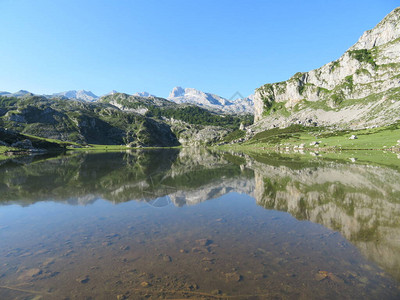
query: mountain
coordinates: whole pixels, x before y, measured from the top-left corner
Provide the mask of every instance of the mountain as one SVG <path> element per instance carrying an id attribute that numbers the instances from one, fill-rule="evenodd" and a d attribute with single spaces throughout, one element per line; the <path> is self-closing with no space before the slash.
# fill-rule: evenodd
<path id="1" fill-rule="evenodd" d="M 115 90 L 113 90 L 108 93 L 102 96 L 102 97 L 115 94 L 119 92 Z"/>
<path id="2" fill-rule="evenodd" d="M 54 93 L 47 97 L 63 97 L 69 99 L 75 99 L 83 101 L 90 102 L 96 101 L 99 97 L 94 94 L 90 91 L 81 90 L 75 91 L 77 90 L 71 90 L 70 91 L 60 92 L 58 93 Z"/>
<path id="3" fill-rule="evenodd" d="M 77 90 L 72 90 L 63 92 L 55 93 L 48 95 L 37 95 L 25 90 L 21 90 L 15 93 L 12 93 L 4 91 L 0 92 L 0 96 L 13 97 L 19 98 L 27 96 L 43 96 L 50 99 L 50 98 L 67 99 L 71 99 L 83 101 L 90 102 L 96 101 L 99 97 L 92 93 L 93 92 L 83 90 L 75 91 Z"/>
<path id="4" fill-rule="evenodd" d="M 220 140 L 231 131 L 239 128 L 241 123 L 248 125 L 253 122 L 251 116 L 247 115 L 240 116 L 228 115 L 220 115 L 200 106 L 189 103 L 177 103 L 163 98 L 155 97 L 142 97 L 120 93 L 113 94 L 101 97 L 98 101 L 100 103 L 106 103 L 114 106 L 122 111 L 134 113 L 153 118 L 168 125 L 176 136 L 182 145 L 201 145 L 212 143 Z"/>
<path id="5" fill-rule="evenodd" d="M 176 103 L 180 104 L 184 103 L 188 103 L 192 104 L 208 109 L 221 113 L 245 114 L 249 114 L 253 113 L 253 102 L 251 97 L 246 98 L 233 101 L 230 101 L 224 98 L 217 95 L 200 91 L 193 88 L 174 87 L 167 99 Z"/>
<path id="6" fill-rule="evenodd" d="M 187 88 L 183 89 L 182 87 L 175 87 L 171 92 L 168 98 L 176 103 L 189 103 L 198 105 L 203 106 L 218 105 L 216 106 L 230 105 L 231 103 L 227 100 L 219 96 L 213 94 L 207 93 L 197 90 L 193 88 Z"/>
<path id="7" fill-rule="evenodd" d="M 139 93 L 135 93 L 134 96 L 145 97 L 157 97 L 147 92 L 137 92 Z"/>
<path id="8" fill-rule="evenodd" d="M 124 145 L 132 147 L 166 147 L 182 145 L 206 145 L 218 142 L 231 132 L 239 128 L 241 124 L 248 126 L 252 121 L 252 116 L 248 115 L 239 116 L 218 114 L 192 104 L 178 104 L 163 98 L 153 97 L 143 97 L 119 93 L 114 93 L 100 98 L 95 102 L 81 101 L 67 101 L 65 97 L 69 96 L 73 97 L 81 95 L 74 92 L 50 98 L 45 96 L 27 94 L 23 97 L 0 96 L 0 128 L 5 128 L 23 134 L 85 144 Z"/>
<path id="9" fill-rule="evenodd" d="M 231 107 L 235 110 L 239 112 L 248 113 L 254 113 L 254 94 L 253 94 L 243 98 L 237 99 L 232 101 L 233 105 Z"/>
<path id="10" fill-rule="evenodd" d="M 257 131 L 278 127 L 287 127 L 293 124 L 300 124 L 308 126 L 324 126 L 338 128 L 355 129 L 392 124 L 399 120 L 400 106 L 400 8 L 397 8 L 389 14 L 374 28 L 365 32 L 358 41 L 337 60 L 309 72 L 299 72 L 286 81 L 264 85 L 256 90 L 254 98 L 255 119 Z"/>
<path id="11" fill-rule="evenodd" d="M 30 96 L 34 95 L 28 91 L 24 90 L 19 90 L 19 91 L 14 93 L 6 92 L 4 91 L 0 92 L 0 96 L 11 97 L 23 97 L 27 95 Z"/>
<path id="12" fill-rule="evenodd" d="M 168 100 L 177 104 L 192 104 L 218 113 L 239 114 L 253 114 L 254 110 L 253 97 L 254 95 L 244 98 L 231 101 L 225 99 L 217 95 L 207 93 L 191 88 L 184 89 L 180 87 L 175 87 L 169 95 Z M 95 102 L 104 97 L 117 94 L 123 94 L 114 90 L 100 97 L 90 91 L 80 90 L 72 90 L 68 91 L 60 92 L 48 95 L 35 95 L 37 96 L 43 96 L 49 99 L 54 98 L 76 100 L 87 102 Z M 27 95 L 34 96 L 34 94 L 24 90 L 21 90 L 15 93 L 3 91 L 0 92 L 0 96 L 13 97 L 23 97 Z M 131 96 L 142 98 L 152 98 L 163 99 L 147 92 L 137 92 Z"/>
<path id="13" fill-rule="evenodd" d="M 19 133 L 71 142 L 110 145 L 126 145 L 131 147 L 154 146 L 175 146 L 179 145 L 177 138 L 168 125 L 162 121 L 133 112 L 123 111 L 116 107 L 107 103 L 76 101 L 67 101 L 55 98 L 49 99 L 43 96 L 27 96 L 22 98 L 10 97 L 0 97 L 0 128 L 10 129 Z"/>

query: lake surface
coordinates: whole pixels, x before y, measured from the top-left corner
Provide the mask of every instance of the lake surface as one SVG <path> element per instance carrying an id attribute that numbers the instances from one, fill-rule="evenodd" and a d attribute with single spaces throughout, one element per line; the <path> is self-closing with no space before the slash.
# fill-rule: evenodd
<path id="1" fill-rule="evenodd" d="M 76 154 L 59 157 L 39 157 L 6 161 L 0 168 L 0 299 L 304 299 L 400 299 L 400 172 L 392 168 L 341 162 L 281 157 L 276 154 L 252 157 L 227 153 L 213 153 L 203 149 L 137 151 L 122 153 Z"/>

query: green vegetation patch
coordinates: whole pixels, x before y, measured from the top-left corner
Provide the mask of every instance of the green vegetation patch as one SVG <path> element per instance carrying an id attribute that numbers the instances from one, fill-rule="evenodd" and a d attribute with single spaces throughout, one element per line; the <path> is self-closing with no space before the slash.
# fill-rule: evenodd
<path id="1" fill-rule="evenodd" d="M 228 143 L 235 140 L 242 138 L 246 135 L 245 131 L 238 129 L 233 131 L 224 137 L 223 142 L 228 142 Z"/>
<path id="2" fill-rule="evenodd" d="M 12 147 L 2 146 L 0 146 L 0 160 L 10 159 L 9 158 L 11 157 L 6 154 L 8 152 L 12 152 L 20 150 Z"/>
<path id="3" fill-rule="evenodd" d="M 320 128 L 314 127 L 308 127 L 300 125 L 292 125 L 285 128 L 275 128 L 261 132 L 257 133 L 247 144 L 265 143 L 270 144 L 275 144 L 279 143 L 284 140 L 291 138 L 299 139 L 301 133 L 308 132 L 312 132 L 320 130 Z"/>
<path id="4" fill-rule="evenodd" d="M 331 71 L 333 71 L 340 66 L 340 62 L 337 60 L 332 62 Z"/>
<path id="5" fill-rule="evenodd" d="M 375 69 L 377 66 L 376 62 L 375 62 L 371 51 L 367 49 L 360 49 L 358 50 L 353 50 L 349 51 L 350 56 L 356 59 L 360 62 L 365 62 L 371 64 Z"/>
<path id="6" fill-rule="evenodd" d="M 183 121 L 190 124 L 203 125 L 219 126 L 234 129 L 239 129 L 241 122 L 246 126 L 252 124 L 255 116 L 249 115 L 241 116 L 225 115 L 221 115 L 215 114 L 205 109 L 195 106 L 189 105 L 191 106 L 179 107 L 168 107 L 164 108 L 153 106 L 148 107 L 148 111 L 145 115 L 149 117 L 154 117 L 160 119 L 163 117 L 167 118 L 171 118 Z"/>
<path id="7" fill-rule="evenodd" d="M 264 106 L 264 110 L 263 115 L 267 116 L 273 114 L 273 113 L 277 113 L 281 115 L 286 117 L 290 116 L 290 112 L 286 109 L 285 104 L 287 102 L 277 102 L 273 101 L 266 104 Z"/>
<path id="8" fill-rule="evenodd" d="M 238 149 L 247 149 L 267 147 L 268 148 L 280 146 L 292 148 L 301 144 L 305 144 L 304 148 L 314 151 L 322 149 L 329 150 L 376 150 L 395 149 L 400 150 L 400 146 L 397 142 L 400 138 L 400 121 L 389 126 L 356 130 L 334 130 L 322 127 L 308 127 L 299 125 L 295 125 L 285 128 L 276 128 L 257 133 L 253 138 L 241 146 L 237 146 Z M 351 135 L 355 135 L 357 139 L 350 139 Z M 317 145 L 313 144 L 318 141 Z"/>

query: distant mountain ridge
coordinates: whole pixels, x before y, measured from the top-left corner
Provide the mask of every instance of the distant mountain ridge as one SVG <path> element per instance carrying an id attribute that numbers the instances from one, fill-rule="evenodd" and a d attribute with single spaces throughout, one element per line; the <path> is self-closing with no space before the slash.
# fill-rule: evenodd
<path id="1" fill-rule="evenodd" d="M 217 95 L 200 91 L 193 88 L 187 88 L 175 87 L 169 95 L 168 100 L 177 104 L 192 104 L 218 113 L 239 114 L 253 114 L 254 110 L 253 95 L 245 98 L 231 101 Z M 77 100 L 85 102 L 96 102 L 107 96 L 121 93 L 114 90 L 100 97 L 90 91 L 82 90 L 68 90 L 70 91 L 59 92 L 48 95 L 35 95 L 37 96 L 43 96 L 49 99 L 53 98 Z M 15 93 L 5 92 L 0 92 L 0 96 L 12 97 L 16 97 L 18 98 L 27 96 L 34 96 L 34 94 L 24 90 L 21 90 Z M 143 92 L 138 92 L 132 95 L 132 96 L 144 98 L 154 98 L 163 99 L 145 91 Z"/>
<path id="2" fill-rule="evenodd" d="M 174 102 L 179 104 L 186 103 L 193 104 L 201 107 L 219 112 L 230 113 L 242 114 L 246 113 L 251 114 L 254 112 L 253 95 L 245 98 L 231 101 L 217 95 L 209 93 L 203 92 L 199 90 L 192 88 L 183 88 L 178 86 L 178 87 L 173 88 L 167 99 Z"/>
<path id="3" fill-rule="evenodd" d="M 99 97 L 90 91 L 80 90 L 71 90 L 69 91 L 62 92 L 56 93 L 53 94 L 46 97 L 64 97 L 68 99 L 75 99 L 88 102 L 92 102 L 97 100 L 100 98 Z"/>
<path id="4" fill-rule="evenodd" d="M 7 91 L 2 91 L 0 92 L 0 96 L 13 97 L 22 97 L 28 95 L 34 95 L 34 94 L 29 92 L 29 91 L 24 90 L 20 90 L 14 93 L 6 92 Z"/>
<path id="5" fill-rule="evenodd" d="M 135 96 L 143 97 L 147 98 L 152 97 L 156 97 L 156 96 L 151 94 L 147 92 L 138 92 L 132 95 Z"/>

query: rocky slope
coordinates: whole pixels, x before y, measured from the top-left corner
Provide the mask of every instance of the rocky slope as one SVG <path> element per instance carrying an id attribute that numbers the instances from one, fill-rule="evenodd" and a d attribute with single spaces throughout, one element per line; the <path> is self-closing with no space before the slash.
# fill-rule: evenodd
<path id="1" fill-rule="evenodd" d="M 230 101 L 217 95 L 200 91 L 193 88 L 189 88 L 175 87 L 171 92 L 168 98 L 168 100 L 172 101 L 179 104 L 186 103 L 192 104 L 208 109 L 221 113 L 240 114 L 252 114 L 254 111 L 253 97 L 252 95 L 248 97 L 241 99 Z"/>
<path id="2" fill-rule="evenodd" d="M 67 101 L 59 99 L 49 99 L 37 96 L 19 98 L 9 97 L 0 97 L 0 128 L 6 128 L 20 133 L 33 135 L 41 137 L 83 143 L 114 145 L 124 145 L 136 147 L 145 146 L 175 146 L 179 145 L 176 137 L 166 123 L 132 112 L 125 112 L 114 106 L 106 103 L 91 103 L 79 101 Z"/>
<path id="3" fill-rule="evenodd" d="M 225 116 L 211 112 L 206 109 L 190 103 L 183 103 L 179 104 L 165 99 L 151 96 L 145 97 L 120 93 L 116 93 L 102 97 L 99 102 L 113 105 L 123 111 L 135 113 L 145 116 L 155 118 L 167 124 L 178 139 L 181 145 L 199 146 L 219 141 L 231 131 L 238 128 L 242 122 L 248 124 L 252 121 L 248 118 L 229 115 Z"/>
<path id="4" fill-rule="evenodd" d="M 399 120 L 400 100 L 400 7 L 388 14 L 374 29 L 365 32 L 358 41 L 337 60 L 309 72 L 297 73 L 287 81 L 264 85 L 256 90 L 254 98 L 255 118 L 258 130 L 263 130 L 275 127 L 286 127 L 292 124 L 301 124 L 309 126 L 328 126 L 357 129 L 371 126 L 391 124 Z"/>

